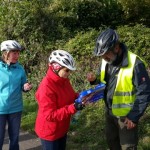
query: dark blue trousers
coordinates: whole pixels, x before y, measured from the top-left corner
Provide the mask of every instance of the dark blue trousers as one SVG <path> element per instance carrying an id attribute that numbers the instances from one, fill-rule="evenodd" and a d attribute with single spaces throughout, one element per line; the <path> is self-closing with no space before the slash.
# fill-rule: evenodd
<path id="1" fill-rule="evenodd" d="M 49 141 L 41 139 L 41 143 L 42 143 L 43 150 L 65 150 L 66 146 L 66 142 L 67 136 L 66 134 L 65 136 L 61 138 L 54 141 Z"/>
<path id="2" fill-rule="evenodd" d="M 18 145 L 19 137 L 19 133 L 21 120 L 21 116 L 22 112 L 16 112 L 18 113 L 8 114 L 0 114 L 0 150 L 2 150 L 4 139 L 5 137 L 6 123 L 8 124 L 8 128 L 9 142 L 9 150 L 19 150 L 19 143 Z"/>

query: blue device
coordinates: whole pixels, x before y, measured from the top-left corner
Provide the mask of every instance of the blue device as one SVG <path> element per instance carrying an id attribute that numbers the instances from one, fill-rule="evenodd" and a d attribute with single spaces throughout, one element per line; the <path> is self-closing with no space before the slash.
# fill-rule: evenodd
<path id="1" fill-rule="evenodd" d="M 105 84 L 103 83 L 101 83 L 99 84 L 93 88 L 91 88 L 87 90 L 82 91 L 79 95 L 78 99 L 75 100 L 80 103 L 80 102 L 91 103 L 95 102 L 101 99 L 103 99 L 104 95 Z"/>

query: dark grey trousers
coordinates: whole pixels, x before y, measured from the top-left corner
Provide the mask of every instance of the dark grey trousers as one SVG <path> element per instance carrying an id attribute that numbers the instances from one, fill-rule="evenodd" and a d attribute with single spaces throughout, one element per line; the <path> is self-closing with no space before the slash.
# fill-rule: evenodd
<path id="1" fill-rule="evenodd" d="M 138 126 L 132 129 L 127 129 L 125 124 L 124 123 L 125 117 L 118 118 L 112 115 L 107 112 L 106 113 L 106 137 L 108 145 L 110 150 L 137 150 L 138 138 Z"/>

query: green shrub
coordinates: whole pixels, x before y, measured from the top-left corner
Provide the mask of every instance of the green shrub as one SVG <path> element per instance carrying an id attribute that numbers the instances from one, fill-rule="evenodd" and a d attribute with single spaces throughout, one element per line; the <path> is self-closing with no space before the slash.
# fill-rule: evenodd
<path id="1" fill-rule="evenodd" d="M 137 24 L 139 25 L 133 26 L 122 26 L 118 28 L 118 32 L 120 35 L 120 39 L 124 42 L 125 42 L 129 50 L 135 53 L 141 57 L 148 65 L 149 67 L 150 61 L 150 28 L 148 28 L 143 25 Z"/>
<path id="2" fill-rule="evenodd" d="M 132 24 L 139 23 L 146 24 L 144 25 L 150 26 L 150 22 L 149 18 L 150 14 L 149 7 L 150 9 L 150 1 L 148 0 L 118 0 L 118 2 L 122 5 L 122 9 L 124 12 L 124 18 L 126 21 L 127 22 Z"/>
<path id="3" fill-rule="evenodd" d="M 143 0 L 132 1 L 128 0 L 124 2 L 124 0 L 60 0 L 22 0 L 18 1 L 0 0 L 0 41 L 8 39 L 15 39 L 26 47 L 26 51 L 23 52 L 20 57 L 20 61 L 24 66 L 29 80 L 33 85 L 32 91 L 24 94 L 24 108 L 21 127 L 31 132 L 34 132 L 34 125 L 37 112 L 37 104 L 34 96 L 38 86 L 46 72 L 48 65 L 48 57 L 52 50 L 60 49 L 64 49 L 72 54 L 76 61 L 77 70 L 70 76 L 71 81 L 76 91 L 79 91 L 90 88 L 90 84 L 86 80 L 86 76 L 87 72 L 92 71 L 97 72 L 98 67 L 100 62 L 100 58 L 93 55 L 93 51 L 95 46 L 95 42 L 98 36 L 102 31 L 104 29 L 108 27 L 115 27 L 119 34 L 121 41 L 126 43 L 128 49 L 137 54 L 144 60 L 145 60 L 150 68 L 150 28 L 149 28 L 141 24 L 134 25 L 138 22 L 149 26 L 149 1 Z M 82 111 L 77 124 L 72 124 L 69 132 L 68 149 L 87 149 L 85 150 L 92 149 L 97 150 L 102 149 L 106 149 L 106 143 L 104 135 L 104 130 L 103 103 L 100 102 L 96 104 L 88 107 Z M 148 120 L 150 115 L 148 110 L 142 119 L 139 127 L 140 135 L 140 142 L 139 149 L 149 149 L 149 144 L 147 144 L 149 140 L 149 124 Z M 129 23 L 135 26 L 124 26 L 124 23 Z"/>

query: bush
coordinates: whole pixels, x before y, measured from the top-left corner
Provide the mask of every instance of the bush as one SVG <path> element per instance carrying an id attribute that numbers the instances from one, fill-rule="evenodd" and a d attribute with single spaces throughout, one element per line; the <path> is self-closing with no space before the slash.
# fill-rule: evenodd
<path id="1" fill-rule="evenodd" d="M 143 25 L 138 24 L 134 26 L 122 26 L 118 28 L 118 32 L 120 35 L 120 39 L 121 37 L 122 42 L 125 42 L 129 50 L 130 50 L 140 56 L 148 65 L 149 67 L 150 65 L 150 28 L 147 28 Z"/>
<path id="2" fill-rule="evenodd" d="M 124 18 L 128 24 L 130 23 L 135 25 L 136 23 L 140 23 L 144 24 L 148 26 L 150 26 L 150 17 L 149 19 L 150 13 L 149 9 L 150 7 L 150 1 L 148 0 L 118 0 L 118 2 L 122 5 L 122 9 L 124 12 Z"/>

